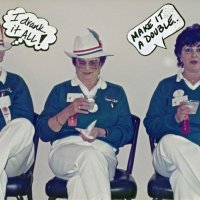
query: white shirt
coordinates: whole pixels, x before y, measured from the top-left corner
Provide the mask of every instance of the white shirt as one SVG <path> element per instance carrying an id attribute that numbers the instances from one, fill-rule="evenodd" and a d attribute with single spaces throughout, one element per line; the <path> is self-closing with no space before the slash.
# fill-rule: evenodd
<path id="1" fill-rule="evenodd" d="M 200 80 L 196 83 L 194 85 L 189 82 L 186 78 L 184 78 L 183 74 L 184 68 L 183 70 L 182 68 L 178 70 L 177 75 L 176 82 L 179 82 L 183 79 L 188 87 L 193 90 L 194 90 L 200 86 Z"/>
<path id="2" fill-rule="evenodd" d="M 5 84 L 7 75 L 7 73 L 1 66 L 0 68 L 0 83 L 1 81 L 4 85 Z"/>
<path id="3" fill-rule="evenodd" d="M 79 85 L 81 89 L 85 96 L 86 95 L 95 95 L 97 91 L 99 88 L 104 89 L 108 88 L 107 87 L 107 84 L 100 76 L 98 81 L 97 84 L 92 88 L 93 89 L 89 91 L 85 85 L 79 80 L 77 76 L 75 76 L 71 81 L 71 85 L 73 86 L 77 86 Z"/>

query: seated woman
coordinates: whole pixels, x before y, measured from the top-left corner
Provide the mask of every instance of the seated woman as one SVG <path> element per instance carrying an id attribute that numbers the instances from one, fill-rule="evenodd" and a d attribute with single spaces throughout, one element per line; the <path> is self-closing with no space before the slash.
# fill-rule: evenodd
<path id="1" fill-rule="evenodd" d="M 175 46 L 175 54 L 180 68 L 177 75 L 174 75 L 163 80 L 159 84 L 152 97 L 148 111 L 144 120 L 144 124 L 147 130 L 147 133 L 160 140 L 154 151 L 153 158 L 153 163 L 156 171 L 162 175 L 170 178 L 170 182 L 174 195 L 174 199 L 180 200 L 196 200 L 200 199 L 200 148 L 200 106 L 198 106 L 200 99 L 200 24 L 194 24 L 181 32 L 177 38 Z"/>
<path id="2" fill-rule="evenodd" d="M 6 193 L 6 189 L 8 178 L 18 176 L 28 171 L 34 161 L 34 152 L 33 137 L 35 132 L 34 127 L 32 123 L 33 121 L 34 111 L 33 104 L 30 92 L 24 80 L 20 75 L 7 71 L 2 65 L 6 52 L 12 47 L 10 43 L 4 41 L 3 27 L 0 23 L 0 198 L 1 200 L 5 199 Z"/>
<path id="3" fill-rule="evenodd" d="M 83 37 L 77 36 L 74 43 L 74 49 L 73 53 L 65 52 L 71 59 L 75 67 L 76 75 L 72 80 L 66 81 L 55 86 L 50 93 L 47 100 L 44 108 L 38 120 L 37 127 L 40 137 L 43 141 L 53 143 L 49 157 L 49 165 L 55 175 L 60 178 L 68 180 L 67 189 L 69 199 L 107 200 L 111 199 L 110 182 L 114 177 L 117 164 L 116 151 L 131 140 L 133 131 L 130 111 L 126 95 L 122 87 L 109 82 L 104 81 L 100 76 L 100 72 L 107 57 L 112 55 L 103 51 L 102 44 L 97 33 L 89 28 L 89 34 Z"/>

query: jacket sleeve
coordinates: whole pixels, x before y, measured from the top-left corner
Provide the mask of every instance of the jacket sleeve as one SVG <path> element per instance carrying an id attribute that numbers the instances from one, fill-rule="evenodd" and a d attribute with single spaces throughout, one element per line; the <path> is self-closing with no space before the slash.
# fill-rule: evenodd
<path id="1" fill-rule="evenodd" d="M 176 122 L 175 117 L 176 108 L 172 109 L 171 100 L 171 95 L 170 97 L 167 91 L 169 86 L 162 81 L 161 81 L 154 92 L 152 96 L 148 110 L 145 118 L 144 119 L 144 125 L 148 134 L 155 138 L 160 139 L 162 136 L 171 131 L 176 127 L 181 126 Z"/>
<path id="2" fill-rule="evenodd" d="M 37 132 L 42 140 L 45 142 L 54 141 L 56 138 L 56 133 L 49 127 L 48 122 L 49 118 L 50 118 L 59 112 L 59 107 L 58 109 L 59 101 L 59 96 L 57 91 L 55 87 L 51 90 L 51 91 L 47 99 L 45 104 L 44 109 L 40 115 L 37 122 L 36 127 Z"/>
<path id="3" fill-rule="evenodd" d="M 133 135 L 133 129 L 131 115 L 128 103 L 127 97 L 122 87 L 120 93 L 121 98 L 118 104 L 118 109 L 117 111 L 118 115 L 118 119 L 115 125 L 110 127 L 108 127 L 108 134 L 106 138 L 107 142 L 111 144 L 117 148 L 121 147 L 126 144 L 132 139 Z"/>
<path id="4" fill-rule="evenodd" d="M 18 80 L 18 82 L 16 86 L 16 88 L 17 89 L 13 90 L 13 94 L 14 93 L 12 97 L 11 113 L 12 119 L 23 117 L 31 121 L 32 123 L 33 119 L 34 112 L 32 99 L 28 88 L 25 82 L 24 81 L 20 76 Z"/>
<path id="5" fill-rule="evenodd" d="M 36 129 L 42 141 L 43 140 L 45 142 L 52 142 L 59 139 L 72 135 L 78 135 L 79 133 L 80 132 L 76 131 L 74 127 L 69 127 L 66 122 L 59 132 L 55 132 L 49 127 L 48 122 L 49 118 L 53 117 L 54 116 L 65 108 L 69 105 L 69 102 L 66 102 L 66 91 L 65 87 L 62 86 L 64 85 L 58 85 L 54 87 L 50 93 L 45 104 L 44 109 L 40 115 L 38 120 L 37 122 Z"/>

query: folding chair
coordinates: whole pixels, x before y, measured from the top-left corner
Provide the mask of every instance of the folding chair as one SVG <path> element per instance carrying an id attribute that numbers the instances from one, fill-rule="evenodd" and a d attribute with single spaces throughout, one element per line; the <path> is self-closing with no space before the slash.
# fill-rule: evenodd
<path id="1" fill-rule="evenodd" d="M 32 188 L 33 178 L 33 174 L 36 158 L 38 146 L 39 141 L 39 137 L 38 134 L 35 133 L 33 140 L 34 144 L 35 152 L 34 158 L 34 162 L 29 170 L 25 173 L 19 176 L 13 177 L 8 178 L 8 181 L 6 191 L 6 198 L 4 199 L 7 199 L 7 197 L 15 197 L 19 200 L 23 200 L 23 196 L 25 196 L 26 195 L 28 200 L 33 200 L 32 195 Z M 34 116 L 34 120 L 33 122 L 34 126 L 36 125 L 36 121 L 37 121 L 38 116 L 35 112 Z"/>
<path id="2" fill-rule="evenodd" d="M 169 183 L 169 178 L 165 177 L 161 175 L 156 172 L 155 172 L 151 177 L 149 181 L 148 182 L 147 191 L 148 189 L 148 194 L 153 200 L 168 199 L 173 199 L 173 192 L 171 188 L 170 181 Z M 155 146 L 158 141 L 156 139 L 149 136 L 150 147 L 151 149 L 151 153 L 153 153 Z"/>
<path id="3" fill-rule="evenodd" d="M 132 171 L 134 162 L 136 147 L 138 134 L 140 123 L 140 118 L 134 115 L 132 115 L 132 121 L 134 129 L 134 136 L 130 142 L 129 143 L 131 146 L 129 155 L 126 169 L 116 169 L 116 173 L 113 181 L 110 182 L 112 199 L 133 199 L 136 197 L 137 191 L 137 186 L 135 181 L 131 174 L 132 174 Z M 49 198 L 49 200 L 54 200 L 57 198 L 66 198 L 68 197 L 66 185 L 68 181 L 58 178 L 59 177 L 55 177 L 53 178 L 47 182 L 46 187 L 46 193 Z"/>

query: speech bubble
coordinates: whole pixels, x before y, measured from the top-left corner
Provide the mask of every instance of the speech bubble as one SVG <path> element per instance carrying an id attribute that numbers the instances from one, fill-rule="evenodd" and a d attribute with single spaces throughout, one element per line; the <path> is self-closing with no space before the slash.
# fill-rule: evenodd
<path id="1" fill-rule="evenodd" d="M 17 46 L 24 43 L 27 47 L 32 47 L 37 51 L 41 50 L 45 51 L 49 49 L 49 45 L 53 44 L 56 42 L 57 36 L 56 38 L 57 30 L 57 29 L 49 25 L 48 21 L 45 19 L 37 17 L 34 13 L 27 12 L 22 8 L 15 8 L 17 9 L 12 9 L 8 11 L 7 12 L 3 17 L 3 27 L 5 30 L 5 35 L 8 37 L 12 38 L 16 38 L 12 43 L 11 42 L 12 46 Z"/>
<path id="2" fill-rule="evenodd" d="M 168 37 L 184 27 L 185 23 L 184 19 L 182 17 L 177 10 L 174 5 L 170 4 L 166 4 L 162 7 L 151 16 L 143 22 L 134 28 L 129 31 L 127 35 L 128 40 L 139 52 L 141 54 L 145 56 L 150 54 L 155 50 L 157 46 L 164 48 L 166 48 L 166 47 L 164 43 L 164 39 Z"/>

